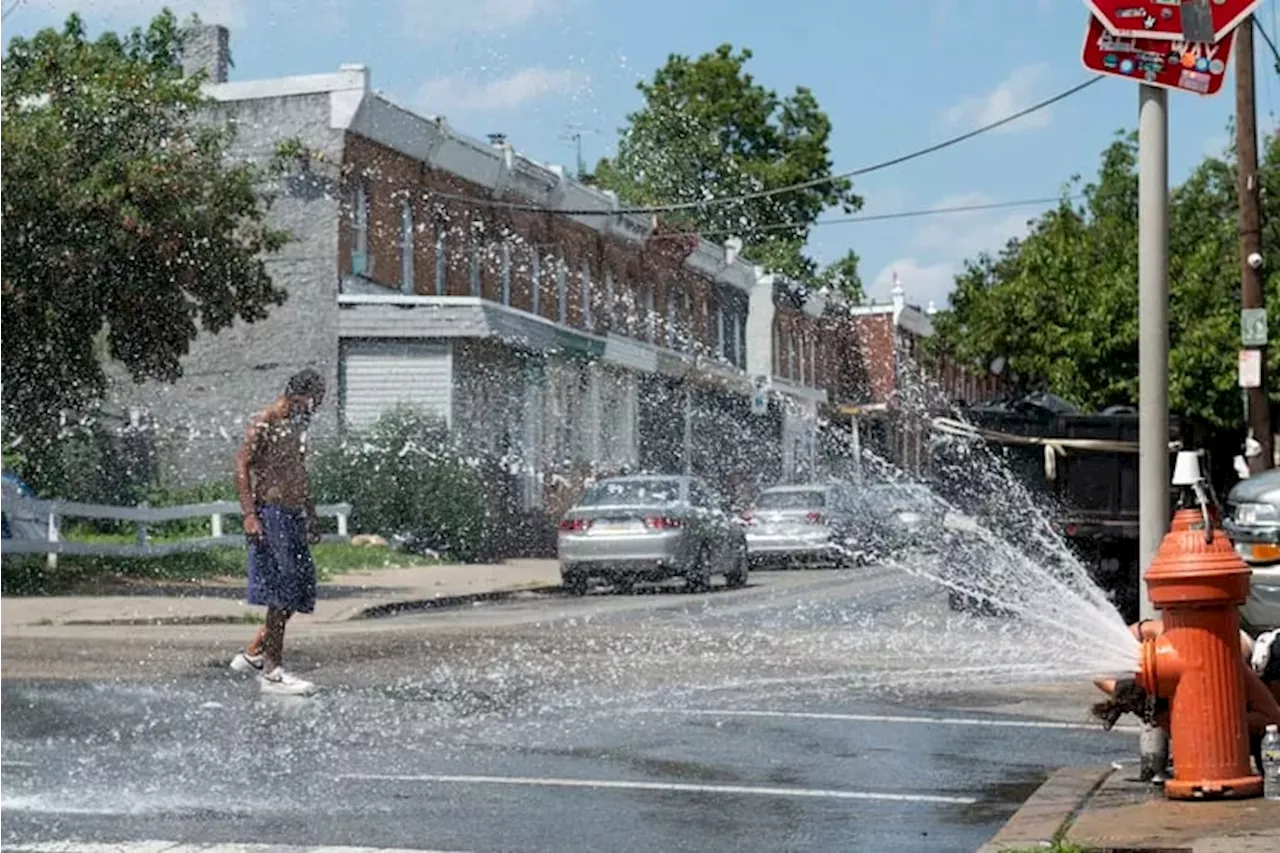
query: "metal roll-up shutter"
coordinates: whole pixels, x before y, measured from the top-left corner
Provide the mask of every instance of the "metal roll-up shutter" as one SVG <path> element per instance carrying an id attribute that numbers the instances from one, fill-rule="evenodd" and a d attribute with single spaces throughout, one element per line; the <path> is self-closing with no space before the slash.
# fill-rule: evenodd
<path id="1" fill-rule="evenodd" d="M 345 342 L 343 359 L 343 417 L 345 428 L 358 431 L 373 425 L 380 416 L 398 405 L 409 406 L 450 423 L 452 403 L 452 366 L 451 347 L 448 342 L 416 342 L 369 340 Z"/>

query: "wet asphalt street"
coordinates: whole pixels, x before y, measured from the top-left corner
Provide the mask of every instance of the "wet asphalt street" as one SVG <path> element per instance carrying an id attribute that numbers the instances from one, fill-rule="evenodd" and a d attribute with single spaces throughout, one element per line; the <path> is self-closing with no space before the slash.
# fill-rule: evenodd
<path id="1" fill-rule="evenodd" d="M 266 697 L 223 665 L 248 627 L 110 629 L 4 641 L 2 839 L 5 849 L 57 841 L 250 843 L 471 851 L 896 851 L 973 850 L 991 835 L 1053 768 L 1129 757 L 1133 736 L 1099 731 L 1085 720 L 1086 689 L 998 685 L 946 650 L 1009 649 L 997 626 L 948 613 L 944 594 L 899 572 L 874 568 L 836 572 L 756 573 L 749 589 L 696 595 L 672 591 L 624 596 L 531 596 L 512 602 L 337 626 L 300 625 L 290 638 L 291 664 L 326 688 L 312 699 Z"/>

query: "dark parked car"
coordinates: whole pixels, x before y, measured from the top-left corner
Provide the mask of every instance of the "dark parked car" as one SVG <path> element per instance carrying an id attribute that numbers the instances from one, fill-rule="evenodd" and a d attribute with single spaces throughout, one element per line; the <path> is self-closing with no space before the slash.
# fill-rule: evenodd
<path id="1" fill-rule="evenodd" d="M 1242 620 L 1255 630 L 1280 629 L 1280 470 L 1270 470 L 1252 476 L 1233 487 L 1227 495 L 1224 529 L 1240 555 L 1253 569 L 1250 598 L 1241 609 Z"/>

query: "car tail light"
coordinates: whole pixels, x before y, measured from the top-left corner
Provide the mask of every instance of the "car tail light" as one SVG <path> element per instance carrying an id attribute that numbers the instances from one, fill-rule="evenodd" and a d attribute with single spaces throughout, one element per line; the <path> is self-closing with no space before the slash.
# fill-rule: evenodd
<path id="1" fill-rule="evenodd" d="M 1077 525 L 1074 523 L 1068 523 L 1065 528 L 1065 535 L 1068 537 L 1073 537 L 1077 535 L 1078 529 Z"/>
<path id="2" fill-rule="evenodd" d="M 822 513 L 814 511 L 807 514 L 807 521 L 812 524 L 821 524 L 825 522 L 825 518 Z"/>
<path id="3" fill-rule="evenodd" d="M 678 519 L 658 516 L 644 517 L 644 524 L 647 529 L 654 530 L 659 530 L 677 528 L 681 527 L 681 521 Z"/>
<path id="4" fill-rule="evenodd" d="M 748 526 L 754 526 L 758 523 L 755 517 L 752 513 L 743 513 L 741 516 L 741 520 Z"/>
<path id="5" fill-rule="evenodd" d="M 578 518 L 580 519 L 565 519 L 560 524 L 558 529 L 562 532 L 579 532 L 584 531 L 589 528 L 591 524 L 590 520 Z"/>

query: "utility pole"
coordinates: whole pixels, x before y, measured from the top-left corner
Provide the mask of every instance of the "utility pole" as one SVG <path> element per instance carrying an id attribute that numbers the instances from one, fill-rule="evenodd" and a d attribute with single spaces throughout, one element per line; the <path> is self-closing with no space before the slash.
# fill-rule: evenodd
<path id="1" fill-rule="evenodd" d="M 1273 467 L 1273 440 L 1267 391 L 1265 334 L 1247 334 L 1247 327 L 1266 329 L 1265 323 L 1259 325 L 1246 319 L 1251 310 L 1265 309 L 1262 281 L 1261 226 L 1257 148 L 1253 16 L 1248 16 L 1235 31 L 1235 48 L 1237 188 L 1239 204 L 1239 249 L 1241 276 L 1242 344 L 1245 348 L 1259 350 L 1262 368 L 1259 386 L 1245 388 L 1248 430 L 1261 447 L 1261 453 L 1246 457 L 1251 474 Z"/>
<path id="2" fill-rule="evenodd" d="M 1141 618 L 1152 618 L 1155 614 L 1147 593 L 1144 575 L 1165 535 L 1170 516 L 1168 377 L 1168 128 L 1167 90 L 1142 83 L 1139 87 L 1139 148 L 1138 152 L 1139 220 L 1139 543 L 1139 602 Z"/>

